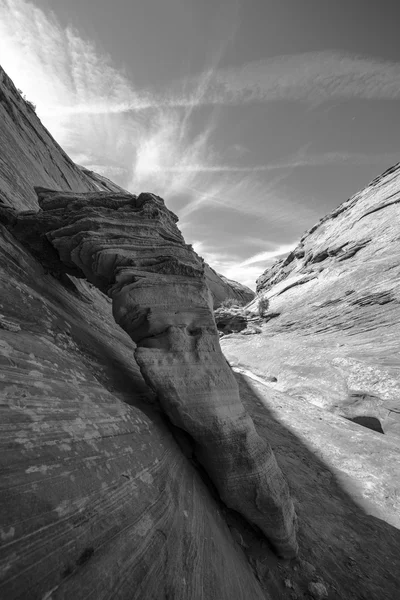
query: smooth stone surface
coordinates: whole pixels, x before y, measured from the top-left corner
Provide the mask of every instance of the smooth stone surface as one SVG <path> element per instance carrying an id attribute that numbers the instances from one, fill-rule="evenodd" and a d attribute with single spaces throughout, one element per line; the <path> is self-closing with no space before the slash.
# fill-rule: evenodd
<path id="1" fill-rule="evenodd" d="M 280 314 L 264 326 L 265 339 L 255 342 L 253 351 L 248 354 L 248 365 L 256 368 L 262 360 L 277 370 L 281 390 L 297 397 L 302 397 L 346 417 L 372 417 L 379 420 L 385 434 L 400 435 L 400 262 L 400 165 L 395 165 L 363 190 L 345 202 L 306 233 L 297 248 L 260 277 L 257 284 L 259 293 L 270 299 L 270 310 Z M 255 313 L 257 306 L 257 298 L 248 308 Z"/>

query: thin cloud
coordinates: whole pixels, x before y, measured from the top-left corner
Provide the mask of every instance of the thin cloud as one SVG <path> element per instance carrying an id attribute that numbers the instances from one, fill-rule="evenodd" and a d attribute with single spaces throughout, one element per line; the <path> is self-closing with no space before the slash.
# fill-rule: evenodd
<path id="1" fill-rule="evenodd" d="M 282 169 L 291 169 L 301 167 L 333 165 L 334 164 L 349 164 L 357 166 L 370 165 L 385 162 L 389 164 L 399 161 L 400 153 L 367 154 L 347 152 L 324 152 L 326 153 L 304 155 L 304 157 L 296 159 L 262 165 L 247 166 L 243 167 L 238 165 L 214 165 L 198 164 L 182 165 L 166 168 L 166 172 L 176 173 L 245 173 L 269 172 Z"/>
<path id="2" fill-rule="evenodd" d="M 208 91 L 201 99 L 203 104 L 217 104 L 230 105 L 281 100 L 296 100 L 317 104 L 327 100 L 359 98 L 370 99 L 400 99 L 400 63 L 385 61 L 367 57 L 353 56 L 333 51 L 324 51 L 292 55 L 279 56 L 260 61 L 248 63 L 242 66 L 215 70 L 209 82 Z M 169 102 L 182 106 L 191 101 L 190 95 L 178 94 L 170 97 Z M 196 78 L 192 78 L 192 86 L 196 85 Z M 191 86 L 186 82 L 186 91 Z"/>
<path id="3" fill-rule="evenodd" d="M 256 254 L 241 262 L 237 267 L 246 267 L 246 266 L 258 263 L 264 263 L 272 260 L 284 255 L 286 255 L 297 245 L 297 241 L 290 244 L 277 245 L 275 249 L 262 252 Z"/>
<path id="4" fill-rule="evenodd" d="M 283 240 L 290 240 L 322 216 L 308 205 L 310 198 L 303 198 L 287 186 L 287 179 L 297 168 L 334 164 L 365 165 L 385 161 L 389 164 L 397 162 L 399 156 L 330 152 L 319 155 L 311 154 L 309 145 L 282 161 L 263 164 L 249 165 L 233 164 L 243 156 L 250 160 L 249 149 L 233 142 L 223 156 L 215 148 L 221 146 L 218 136 L 219 115 L 225 105 L 288 99 L 314 104 L 331 98 L 398 98 L 400 94 L 400 68 L 397 64 L 327 52 L 278 57 L 236 68 L 222 68 L 226 47 L 236 33 L 233 25 L 215 53 L 210 53 L 209 67 L 198 75 L 172 83 L 165 89 L 138 89 L 123 70 L 90 41 L 84 39 L 71 27 L 63 28 L 53 13 L 45 12 L 26 0 L 0 0 L 0 62 L 15 83 L 37 107 L 38 115 L 58 141 L 78 164 L 116 180 L 118 184 L 136 193 L 148 190 L 161 195 L 180 216 L 182 229 L 189 240 L 198 237 L 194 215 L 199 210 L 207 211 L 211 230 L 213 214 L 226 213 L 226 231 L 221 233 L 219 246 L 223 247 L 224 235 L 229 236 L 230 220 L 262 221 L 268 227 L 283 233 Z M 252 247 L 259 253 L 243 261 L 243 255 L 234 256 L 207 249 L 207 260 L 228 277 L 252 283 L 280 248 L 263 245 Z"/>
<path id="5" fill-rule="evenodd" d="M 105 176 L 115 176 L 119 184 L 135 192 L 139 189 L 148 189 L 163 196 L 178 193 L 194 182 L 195 174 L 191 164 L 202 164 L 206 160 L 214 160 L 210 139 L 216 125 L 215 110 L 211 112 L 198 135 L 191 130 L 191 109 L 184 111 L 168 105 L 160 95 L 156 96 L 148 90 L 137 90 L 121 69 L 116 68 L 109 57 L 97 49 L 93 43 L 83 39 L 72 27 L 62 28 L 53 13 L 48 14 L 25 0 L 0 0 L 0 61 L 15 83 L 37 107 L 38 116 L 75 161 L 87 168 L 95 167 Z M 209 84 L 209 75 L 200 77 L 193 99 L 194 105 L 200 104 Z M 225 46 L 221 45 L 219 56 L 223 54 Z M 215 58 L 212 70 L 219 64 Z"/>
<path id="6" fill-rule="evenodd" d="M 207 261 L 218 272 L 231 279 L 241 282 L 254 290 L 255 288 L 255 282 L 265 269 L 272 265 L 279 257 L 286 255 L 296 246 L 297 241 L 290 244 L 266 244 L 264 240 L 264 246 L 267 245 L 271 246 L 271 250 L 258 253 L 250 257 L 244 261 L 240 261 L 239 257 L 222 253 L 216 248 L 208 245 L 201 241 L 196 241 L 192 244 L 195 251 Z"/>
<path id="7" fill-rule="evenodd" d="M 210 172 L 208 179 L 197 173 L 195 181 L 199 185 L 187 187 L 188 192 L 192 195 L 192 200 L 178 213 L 184 223 L 180 226 L 185 227 L 185 220 L 197 211 L 206 208 L 226 209 L 235 214 L 256 217 L 267 222 L 272 226 L 276 224 L 283 224 L 292 225 L 294 216 L 299 226 L 306 228 L 318 217 L 317 213 L 306 205 L 297 193 L 284 189 L 284 182 L 290 175 L 294 167 L 289 165 L 267 181 L 257 178 L 252 170 L 244 176 L 242 170 L 235 174 L 230 170 L 225 173 L 220 173 L 217 179 L 212 179 Z"/>

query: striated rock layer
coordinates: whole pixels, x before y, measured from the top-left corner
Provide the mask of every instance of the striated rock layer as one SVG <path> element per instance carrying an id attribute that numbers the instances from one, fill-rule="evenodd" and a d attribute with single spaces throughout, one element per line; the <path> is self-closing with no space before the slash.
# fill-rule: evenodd
<path id="1" fill-rule="evenodd" d="M 196 456 L 206 469 L 224 502 L 260 528 L 282 556 L 296 555 L 295 515 L 287 484 L 276 462 L 270 446 L 258 436 L 252 421 L 241 403 L 235 379 L 221 352 L 212 310 L 212 300 L 205 282 L 203 262 L 184 241 L 176 225 L 177 218 L 166 208 L 162 199 L 150 194 L 135 196 L 108 193 L 68 194 L 37 188 L 41 210 L 37 215 L 18 215 L 13 231 L 21 240 L 32 235 L 32 219 L 36 218 L 38 235 L 44 242 L 44 236 L 56 250 L 68 272 L 86 278 L 111 298 L 114 318 L 137 345 L 135 358 L 147 383 L 156 393 L 162 408 L 174 425 L 186 431 L 194 439 Z"/>
<path id="2" fill-rule="evenodd" d="M 241 550 L 232 538 L 223 510 L 171 434 L 172 427 L 154 404 L 154 394 L 147 386 L 134 359 L 135 344 L 113 319 L 110 299 L 86 281 L 63 274 L 58 255 L 49 243 L 43 246 L 38 230 L 30 229 L 34 250 L 28 250 L 0 223 L 0 598 L 10 600 L 119 599 L 230 600 L 271 599 L 270 591 L 263 591 Z M 0 203 L 5 223 L 15 220 L 9 209 L 38 211 L 35 185 L 72 192 L 124 191 L 104 178 L 78 168 L 58 145 L 0 67 Z M 28 231 L 37 221 L 25 217 Z M 41 260 L 51 261 L 44 270 Z"/>
<path id="3" fill-rule="evenodd" d="M 0 598 L 7 600 L 61 600 L 94 598 L 98 600 L 160 600 L 168 597 L 178 600 L 231 600 L 264 599 L 272 596 L 263 593 L 244 557 L 234 542 L 219 507 L 196 471 L 181 451 L 160 413 L 154 408 L 154 395 L 145 384 L 133 357 L 135 345 L 113 319 L 109 299 L 82 280 L 59 281 L 45 271 L 38 261 L 0 224 L 0 587 Z"/>
<path id="4" fill-rule="evenodd" d="M 276 372 L 282 391 L 307 399 L 351 419 L 361 419 L 368 427 L 368 418 L 386 433 L 400 435 L 400 259 L 400 164 L 397 164 L 375 179 L 364 189 L 342 204 L 308 231 L 293 252 L 260 277 L 257 284 L 258 292 L 269 297 L 271 310 L 279 315 L 267 325 L 265 331 L 274 347 L 264 353 L 264 358 Z"/>

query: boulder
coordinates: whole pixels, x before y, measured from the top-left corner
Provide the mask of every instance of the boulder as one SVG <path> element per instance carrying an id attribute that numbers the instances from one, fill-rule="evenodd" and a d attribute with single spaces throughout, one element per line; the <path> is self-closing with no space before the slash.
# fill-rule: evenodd
<path id="1" fill-rule="evenodd" d="M 247 316 L 242 308 L 234 307 L 219 307 L 214 312 L 214 316 L 216 324 L 218 330 L 224 334 L 235 333 L 242 331 L 247 328 L 248 322 Z"/>

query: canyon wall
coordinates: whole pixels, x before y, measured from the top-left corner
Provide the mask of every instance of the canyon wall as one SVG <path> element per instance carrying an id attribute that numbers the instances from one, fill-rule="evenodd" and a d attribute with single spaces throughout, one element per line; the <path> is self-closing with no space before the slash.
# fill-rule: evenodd
<path id="1" fill-rule="evenodd" d="M 72 192 L 122 191 L 105 178 L 83 171 L 72 162 L 45 129 L 32 109 L 24 102 L 5 73 L 0 70 L 0 205 L 3 209 L 0 230 L 0 397 L 2 411 L 0 448 L 0 596 L 8 599 L 105 598 L 216 598 L 266 598 L 246 559 L 231 535 L 218 502 L 192 461 L 191 451 L 183 452 L 171 425 L 160 410 L 153 391 L 147 386 L 135 361 L 136 344 L 115 324 L 110 299 L 89 283 L 58 271 L 55 251 L 48 269 L 40 263 L 40 243 L 32 254 L 5 228 L 13 211 L 39 210 L 34 185 Z"/>

